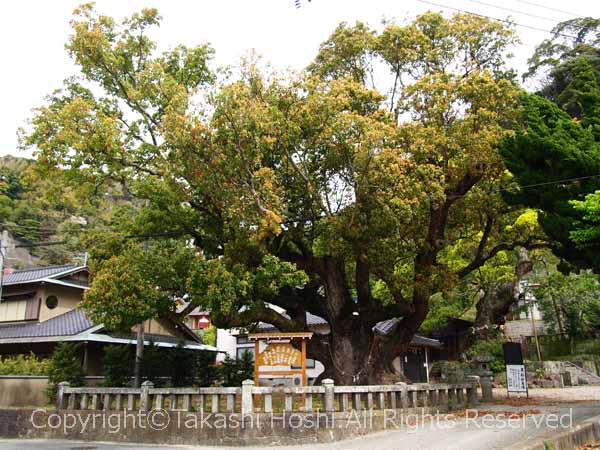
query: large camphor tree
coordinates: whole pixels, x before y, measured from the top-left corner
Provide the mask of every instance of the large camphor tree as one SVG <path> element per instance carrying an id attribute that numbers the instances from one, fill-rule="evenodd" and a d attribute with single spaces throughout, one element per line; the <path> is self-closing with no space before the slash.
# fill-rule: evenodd
<path id="1" fill-rule="evenodd" d="M 448 19 L 437 13 L 426 13 L 407 25 L 386 24 L 380 33 L 362 24 L 338 26 L 306 72 L 282 76 L 261 69 L 253 59 L 228 72 L 210 70 L 211 49 L 179 47 L 159 54 L 146 31 L 160 21 L 156 10 L 145 10 L 119 24 L 85 6 L 76 11 L 67 48 L 81 70 L 80 79 L 71 79 L 34 113 L 31 130 L 23 136 L 24 145 L 34 146 L 39 163 L 50 170 L 60 167 L 60 178 L 95 193 L 117 182 L 144 204 L 136 214 L 136 229 L 144 232 L 185 231 L 193 240 L 194 248 L 167 251 L 169 243 L 159 244 L 160 259 L 131 244 L 99 263 L 85 305 L 96 319 L 127 327 L 159 312 L 185 314 L 197 305 L 211 310 L 213 323 L 220 327 L 245 327 L 263 321 L 285 331 L 306 329 L 306 312 L 321 316 L 329 322 L 332 332 L 312 338 L 307 353 L 325 364 L 325 375 L 345 384 L 381 382 L 394 357 L 403 354 L 427 315 L 432 301 L 501 253 L 518 247 L 539 245 L 538 229 L 521 218 L 521 210 L 505 205 L 498 190 L 511 180 L 496 149 L 517 114 L 517 88 L 503 62 L 515 38 L 511 29 L 480 17 L 460 14 Z M 382 335 L 372 331 L 375 324 L 388 319 L 398 319 L 391 332 Z M 189 302 L 188 307 L 176 312 L 173 300 L 176 296 Z M 375 89 L 373 84 L 375 80 L 389 81 L 389 88 Z M 281 315 L 270 304 L 286 309 Z"/>

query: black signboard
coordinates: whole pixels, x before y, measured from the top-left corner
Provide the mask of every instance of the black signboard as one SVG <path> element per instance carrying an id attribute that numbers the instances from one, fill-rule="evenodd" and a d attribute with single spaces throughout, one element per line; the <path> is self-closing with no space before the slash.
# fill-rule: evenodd
<path id="1" fill-rule="evenodd" d="M 523 363 L 523 359 L 521 347 L 519 343 L 507 342 L 503 344 L 503 351 L 506 368 L 507 386 L 507 396 L 512 392 L 519 393 L 526 393 L 528 398 L 528 386 L 527 382 L 526 369 Z"/>
<path id="2" fill-rule="evenodd" d="M 523 358 L 521 346 L 519 343 L 509 342 L 503 343 L 503 348 L 504 360 L 506 365 L 523 365 Z"/>

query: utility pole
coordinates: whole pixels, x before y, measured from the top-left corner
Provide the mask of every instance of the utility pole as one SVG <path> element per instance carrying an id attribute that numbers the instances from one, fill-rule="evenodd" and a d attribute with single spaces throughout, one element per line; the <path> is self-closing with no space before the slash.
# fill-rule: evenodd
<path id="1" fill-rule="evenodd" d="M 142 321 L 137 328 L 137 333 L 136 352 L 135 357 L 134 380 L 134 387 L 139 388 L 141 384 L 141 363 L 143 355 L 144 341 L 144 324 Z"/>
<path id="2" fill-rule="evenodd" d="M 141 364 L 143 355 L 144 345 L 144 322 L 141 322 L 137 328 L 137 337 L 135 357 L 134 374 L 134 387 L 138 389 L 141 385 Z M 148 249 L 148 240 L 145 240 L 143 245 L 144 247 L 144 253 L 147 253 Z"/>
<path id="3" fill-rule="evenodd" d="M 3 230 L 0 240 L 0 303 L 2 302 L 3 284 L 4 267 L 5 259 L 5 252 L 8 234 L 7 230 Z"/>
<path id="4" fill-rule="evenodd" d="M 537 354 L 538 358 L 538 361 L 542 361 L 541 351 L 537 332 L 535 319 L 534 314 L 535 316 L 535 311 L 533 307 L 533 302 L 531 302 L 530 304 L 529 302 L 531 316 L 532 328 L 536 345 Z"/>

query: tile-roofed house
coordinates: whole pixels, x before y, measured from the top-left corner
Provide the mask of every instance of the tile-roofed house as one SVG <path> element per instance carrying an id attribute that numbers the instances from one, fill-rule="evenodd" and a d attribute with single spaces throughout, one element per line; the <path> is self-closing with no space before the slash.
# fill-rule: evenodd
<path id="1" fill-rule="evenodd" d="M 86 270 L 85 266 L 82 266 L 74 264 L 67 264 L 63 265 L 57 265 L 51 266 L 35 267 L 18 270 L 4 274 L 2 278 L 2 286 L 26 283 L 38 282 L 47 278 L 57 278 L 80 271 Z"/>
<path id="2" fill-rule="evenodd" d="M 50 354 L 58 342 L 81 342 L 83 347 L 82 362 L 88 374 L 100 374 L 102 370 L 103 349 L 106 345 L 119 344 L 133 345 L 137 342 L 134 333 L 119 335 L 106 331 L 102 324 L 93 323 L 80 306 L 85 291 L 88 287 L 88 267 L 72 264 L 35 267 L 5 273 L 2 280 L 2 295 L 0 301 L 0 356 L 28 353 L 32 352 L 42 357 Z M 151 340 L 159 347 L 175 347 L 180 340 L 190 349 L 216 352 L 216 348 L 202 344 L 201 340 L 185 324 L 181 323 L 175 318 L 162 318 L 145 322 L 145 343 L 149 344 Z"/>
<path id="3" fill-rule="evenodd" d="M 65 313 L 52 318 L 43 322 L 29 322 L 0 325 L 0 343 L 4 340 L 18 338 L 28 338 L 70 336 L 78 334 L 93 327 L 93 323 L 89 320 L 81 308 L 76 308 Z"/>

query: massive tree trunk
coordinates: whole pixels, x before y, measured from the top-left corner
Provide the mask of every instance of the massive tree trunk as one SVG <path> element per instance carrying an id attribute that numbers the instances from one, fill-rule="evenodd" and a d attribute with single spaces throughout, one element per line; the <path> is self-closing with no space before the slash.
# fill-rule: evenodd
<path id="1" fill-rule="evenodd" d="M 526 249 L 521 249 L 515 269 L 515 278 L 509 281 L 497 285 L 491 286 L 483 292 L 483 294 L 476 306 L 476 318 L 473 328 L 475 332 L 473 335 L 480 339 L 489 339 L 494 331 L 501 325 L 505 324 L 505 319 L 511 308 L 518 300 L 518 290 L 520 281 L 531 271 L 533 267 Z"/>

